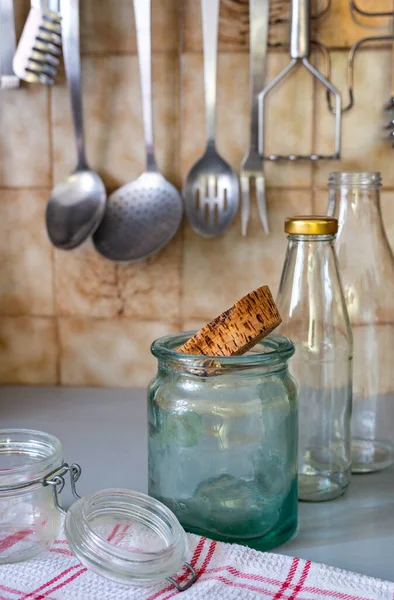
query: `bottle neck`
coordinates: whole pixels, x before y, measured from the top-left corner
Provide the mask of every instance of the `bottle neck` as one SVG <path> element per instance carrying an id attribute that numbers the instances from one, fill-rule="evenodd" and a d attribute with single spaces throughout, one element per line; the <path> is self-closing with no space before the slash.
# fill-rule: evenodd
<path id="1" fill-rule="evenodd" d="M 322 293 L 324 286 L 325 272 L 329 272 L 337 278 L 337 263 L 333 245 L 335 238 L 335 234 L 319 235 L 309 235 L 289 234 L 288 239 L 288 244 L 285 262 L 279 289 L 278 302 L 285 306 L 286 310 L 291 310 L 292 297 L 300 300 L 303 295 L 307 298 L 313 289 L 319 288 L 318 294 Z"/>
<path id="2" fill-rule="evenodd" d="M 339 185 L 341 186 L 330 186 L 329 195 L 328 215 L 335 216 L 338 220 L 338 240 L 340 241 L 343 235 L 350 236 L 361 236 L 364 240 L 368 238 L 375 238 L 378 242 L 383 240 L 387 244 L 386 234 L 384 228 L 381 210 L 380 199 L 380 187 L 373 186 Z"/>
<path id="3" fill-rule="evenodd" d="M 313 250 L 316 244 L 320 244 L 329 248 L 332 243 L 335 239 L 335 234 L 328 234 L 320 235 L 312 234 L 314 235 L 296 234 L 289 234 L 288 237 L 289 245 L 302 244 L 311 244 L 311 250 Z"/>
<path id="4" fill-rule="evenodd" d="M 299 349 L 307 350 L 326 358 L 331 351 L 339 352 L 340 346 L 347 357 L 351 343 L 351 331 L 339 275 L 338 264 L 334 247 L 335 235 L 300 235 L 290 234 L 288 238 L 288 246 L 277 299 L 278 308 L 282 318 L 282 324 L 279 328 L 280 332 L 290 337 Z"/>

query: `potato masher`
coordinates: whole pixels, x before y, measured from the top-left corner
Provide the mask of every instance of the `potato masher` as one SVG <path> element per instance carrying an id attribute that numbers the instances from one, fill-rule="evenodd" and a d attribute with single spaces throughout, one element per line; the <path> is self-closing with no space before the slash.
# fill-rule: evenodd
<path id="1" fill-rule="evenodd" d="M 306 160 L 310 160 L 314 161 L 324 159 L 336 160 L 340 158 L 341 140 L 341 95 L 338 89 L 319 72 L 309 61 L 310 47 L 310 34 L 311 0 L 292 0 L 291 9 L 290 56 L 291 60 L 288 64 L 263 90 L 259 96 L 259 153 L 264 161 L 272 161 L 287 160 L 291 161 Z M 308 155 L 302 155 L 292 154 L 287 156 L 275 154 L 264 155 L 264 120 L 265 100 L 267 96 L 301 61 L 306 69 L 334 95 L 335 99 L 335 146 L 334 153 L 329 155 L 314 154 Z"/>

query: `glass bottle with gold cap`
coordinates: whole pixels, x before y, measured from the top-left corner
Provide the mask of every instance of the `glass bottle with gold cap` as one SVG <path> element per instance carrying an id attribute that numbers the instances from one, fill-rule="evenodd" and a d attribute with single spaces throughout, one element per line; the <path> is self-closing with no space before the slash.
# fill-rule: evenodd
<path id="1" fill-rule="evenodd" d="M 339 275 L 338 264 L 333 242 L 339 225 L 335 218 L 302 216 L 286 219 L 285 230 L 288 234 L 288 247 L 277 302 L 282 319 L 279 331 L 294 342 L 296 351 L 289 367 L 299 386 L 299 499 L 307 501 L 321 501 L 333 499 L 343 494 L 349 485 L 351 469 L 351 439 L 350 426 L 352 395 L 352 333 Z"/>

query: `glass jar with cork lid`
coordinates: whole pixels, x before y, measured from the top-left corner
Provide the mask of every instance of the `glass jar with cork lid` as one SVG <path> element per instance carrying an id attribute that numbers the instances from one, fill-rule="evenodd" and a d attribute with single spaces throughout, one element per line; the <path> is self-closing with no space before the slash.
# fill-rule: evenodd
<path id="1" fill-rule="evenodd" d="M 214 356 L 188 354 L 178 351 L 195 332 L 185 332 L 163 337 L 153 343 L 152 352 L 158 361 L 157 375 L 150 384 L 148 401 L 149 475 L 149 494 L 158 499 L 172 510 L 187 531 L 224 541 L 242 544 L 261 550 L 267 550 L 281 544 L 295 533 L 297 525 L 297 392 L 295 383 L 287 368 L 294 351 L 293 343 L 287 338 L 271 334 L 241 356 Z"/>

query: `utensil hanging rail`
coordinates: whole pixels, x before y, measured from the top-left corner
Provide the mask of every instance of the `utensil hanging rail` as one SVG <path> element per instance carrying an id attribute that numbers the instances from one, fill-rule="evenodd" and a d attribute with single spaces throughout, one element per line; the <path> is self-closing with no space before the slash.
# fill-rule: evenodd
<path id="1" fill-rule="evenodd" d="M 367 43 L 385 41 L 393 41 L 393 36 L 369 36 L 358 41 L 350 48 L 347 60 L 347 82 L 349 101 L 342 109 L 342 113 L 348 112 L 354 105 L 355 100 L 354 87 L 354 67 L 356 54 L 360 47 Z M 327 75 L 327 79 L 331 79 L 331 63 L 330 56 L 326 48 L 318 43 L 318 45 L 325 56 L 325 61 L 328 68 Z M 330 111 L 334 114 L 336 114 L 336 108 L 332 107 L 331 97 L 331 93 L 328 89 L 326 92 L 327 104 Z"/>
<path id="2" fill-rule="evenodd" d="M 370 17 L 392 17 L 394 13 L 392 12 L 394 11 L 372 12 L 366 11 L 362 9 L 357 5 L 355 0 L 349 0 L 350 9 L 359 14 L 363 16 Z"/>
<path id="3" fill-rule="evenodd" d="M 325 15 L 329 10 L 332 2 L 332 0 L 324 0 L 323 5 L 317 13 L 313 14 L 312 13 L 310 18 L 315 20 L 319 19 Z M 270 19 L 269 24 L 273 25 L 281 23 L 290 23 L 291 19 L 288 17 L 282 18 L 284 17 L 279 17 L 281 18 L 274 19 Z"/>

